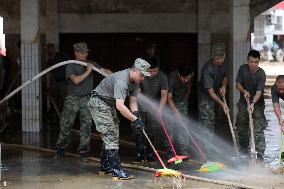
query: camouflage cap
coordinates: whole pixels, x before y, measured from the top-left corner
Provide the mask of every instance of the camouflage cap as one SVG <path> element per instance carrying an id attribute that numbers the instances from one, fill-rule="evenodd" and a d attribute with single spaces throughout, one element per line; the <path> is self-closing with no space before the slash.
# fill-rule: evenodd
<path id="1" fill-rule="evenodd" d="M 149 72 L 150 64 L 146 61 L 140 58 L 137 58 L 134 63 L 133 67 L 138 70 L 142 72 L 144 76 L 148 76 L 147 77 L 151 76 L 151 73 Z"/>
<path id="2" fill-rule="evenodd" d="M 215 43 L 214 45 L 213 43 L 212 50 L 212 58 L 221 57 L 225 57 L 225 45 L 221 43 Z"/>
<path id="3" fill-rule="evenodd" d="M 74 51 L 78 51 L 82 53 L 86 53 L 86 52 L 90 51 L 87 47 L 87 43 L 83 42 L 81 42 L 73 44 Z"/>

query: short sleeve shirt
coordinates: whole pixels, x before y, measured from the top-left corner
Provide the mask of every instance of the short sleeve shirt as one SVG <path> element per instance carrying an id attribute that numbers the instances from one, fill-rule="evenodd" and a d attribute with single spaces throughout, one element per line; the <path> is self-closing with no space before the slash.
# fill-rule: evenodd
<path id="1" fill-rule="evenodd" d="M 144 81 L 141 84 L 141 90 L 142 94 L 143 94 L 154 99 L 159 100 L 160 100 L 161 96 L 161 90 L 168 90 L 168 82 L 166 74 L 160 70 L 157 76 L 153 77 L 145 77 Z"/>
<path id="2" fill-rule="evenodd" d="M 219 93 L 219 89 L 222 87 L 222 83 L 223 79 L 226 75 L 226 62 L 223 64 L 219 66 L 214 66 L 212 60 L 209 60 L 203 67 L 201 73 L 201 75 L 199 83 L 199 89 L 202 96 L 206 96 L 204 97 L 210 98 L 209 94 L 208 93 L 208 89 L 213 88 L 213 89 L 217 94 Z"/>
<path id="3" fill-rule="evenodd" d="M 276 85 L 274 84 L 271 89 L 272 102 L 275 103 L 279 103 L 279 99 L 280 97 L 283 101 L 284 100 L 284 96 L 282 96 L 278 94 L 276 89 Z"/>
<path id="4" fill-rule="evenodd" d="M 66 78 L 68 81 L 68 94 L 71 95 L 81 96 L 90 94 L 93 88 L 93 74 L 97 74 L 96 72 L 92 72 L 81 82 L 77 84 L 75 84 L 70 80 L 70 76 L 73 75 L 74 75 L 78 76 L 83 74 L 88 69 L 85 66 L 76 64 L 68 64 L 66 67 Z M 99 64 L 95 63 L 92 63 L 99 69 L 101 69 L 101 67 Z"/>
<path id="5" fill-rule="evenodd" d="M 238 71 L 236 82 L 241 84 L 244 88 L 244 89 L 250 93 L 250 101 L 252 101 L 257 91 L 261 91 L 262 93 L 261 97 L 257 103 L 254 105 L 262 105 L 264 104 L 264 100 L 263 93 L 265 88 L 266 76 L 266 75 L 263 69 L 261 68 L 260 68 L 255 72 L 257 73 L 252 73 L 249 71 L 249 67 L 248 64 L 243 64 L 245 65 L 241 65 Z M 246 101 L 243 95 L 240 95 L 240 99 L 239 102 L 243 104 L 246 104 Z"/>
<path id="6" fill-rule="evenodd" d="M 182 83 L 178 78 L 178 70 L 176 70 L 172 72 L 168 75 L 169 91 L 170 94 L 171 92 L 174 103 L 175 102 L 181 102 L 183 101 L 186 94 L 191 84 L 189 80 L 187 83 Z"/>
<path id="7" fill-rule="evenodd" d="M 102 80 L 101 82 L 94 90 L 100 97 L 113 101 L 117 99 L 121 99 L 125 100 L 127 96 L 131 95 L 132 96 L 137 96 L 137 94 L 138 84 L 136 84 L 132 82 L 130 82 L 130 69 L 124 69 L 126 70 L 119 71 L 112 74 Z"/>

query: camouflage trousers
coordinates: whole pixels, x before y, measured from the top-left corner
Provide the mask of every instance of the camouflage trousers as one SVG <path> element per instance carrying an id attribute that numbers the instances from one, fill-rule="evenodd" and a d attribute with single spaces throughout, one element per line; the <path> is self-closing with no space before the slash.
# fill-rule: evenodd
<path id="1" fill-rule="evenodd" d="M 118 118 L 115 106 L 112 106 L 108 104 L 102 100 L 97 96 L 91 98 L 88 104 L 89 110 L 96 126 L 96 130 L 100 133 L 101 136 L 106 150 L 116 149 L 117 151 L 119 148 L 119 118 Z"/>
<path id="2" fill-rule="evenodd" d="M 209 140 L 213 138 L 215 130 L 216 124 L 217 123 L 219 123 L 221 115 L 222 109 L 220 105 L 216 103 L 213 99 L 208 99 L 201 96 L 199 102 L 198 106 L 199 110 L 199 121 L 201 124 L 202 127 L 203 125 L 206 129 L 204 131 Z"/>
<path id="3" fill-rule="evenodd" d="M 254 126 L 254 132 L 255 144 L 257 153 L 263 156 L 264 154 L 265 149 L 266 145 L 264 133 L 264 129 L 265 129 L 267 125 L 267 121 L 264 112 L 265 107 L 264 106 L 255 106 L 254 109 L 253 116 L 252 114 Z M 248 153 L 249 150 L 250 138 L 249 117 L 246 105 L 239 103 L 238 106 L 238 112 L 236 122 L 236 126 L 238 130 L 240 147 L 242 152 L 247 153 Z"/>
<path id="4" fill-rule="evenodd" d="M 80 113 L 80 144 L 78 148 L 78 152 L 81 153 L 85 153 L 89 152 L 89 146 L 91 133 L 92 119 L 89 111 L 87 107 L 87 102 L 89 101 L 89 97 L 88 95 L 84 96 L 78 96 L 68 95 L 66 98 L 64 106 L 63 113 L 62 117 L 60 121 L 60 131 L 58 140 L 56 145 L 57 149 L 65 149 L 68 145 L 70 142 L 70 136 L 72 128 L 73 125 L 78 112 Z"/>

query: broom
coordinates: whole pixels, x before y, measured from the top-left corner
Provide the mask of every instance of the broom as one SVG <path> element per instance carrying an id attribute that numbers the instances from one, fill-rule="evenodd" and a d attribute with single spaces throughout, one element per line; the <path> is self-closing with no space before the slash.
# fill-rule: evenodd
<path id="1" fill-rule="evenodd" d="M 166 167 L 160 156 L 154 146 L 146 133 L 144 129 L 142 129 L 143 133 L 148 141 L 150 145 L 158 159 L 163 168 L 164 169 L 159 169 L 155 174 L 156 177 L 166 176 L 175 177 L 181 176 L 181 172 L 175 171 L 176 170 L 166 168 Z"/>
<path id="2" fill-rule="evenodd" d="M 160 115 L 158 115 L 160 120 L 160 125 L 164 131 L 165 134 L 169 142 L 171 148 L 174 154 L 174 157 L 173 157 L 168 160 L 168 164 L 169 163 L 175 162 L 173 163 L 178 164 L 182 163 L 183 158 L 184 159 L 186 159 L 189 157 L 185 156 L 178 156 L 174 147 L 171 139 L 166 128 L 165 127 L 164 123 L 162 119 L 162 116 Z"/>

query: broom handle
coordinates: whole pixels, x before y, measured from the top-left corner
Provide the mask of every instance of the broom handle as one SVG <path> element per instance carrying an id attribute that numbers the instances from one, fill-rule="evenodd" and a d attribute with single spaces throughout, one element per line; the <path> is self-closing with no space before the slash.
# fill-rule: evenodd
<path id="1" fill-rule="evenodd" d="M 246 96 L 245 98 L 247 103 L 247 107 L 249 116 L 249 124 L 251 135 L 252 150 L 253 152 L 253 159 L 256 160 L 256 151 L 255 146 L 254 131 L 254 126 L 253 122 L 252 113 L 249 107 L 250 105 L 249 99 Z"/>
<path id="2" fill-rule="evenodd" d="M 157 157 L 159 161 L 165 170 L 166 169 L 167 169 L 160 156 L 154 146 L 146 133 L 144 129 L 142 129 L 143 133 L 147 139 L 149 143 Z"/>
<path id="3" fill-rule="evenodd" d="M 283 140 L 283 136 L 284 134 L 281 130 L 281 136 L 279 148 L 280 148 L 279 151 L 279 166 L 283 165 L 282 164 L 282 154 Z"/>
<path id="4" fill-rule="evenodd" d="M 0 103 L 1 104 L 6 101 L 10 98 L 15 94 L 34 81 L 41 77 L 45 74 L 56 68 L 60 67 L 61 66 L 73 63 L 73 64 L 77 64 L 85 66 L 87 66 L 87 63 L 85 62 L 80 61 L 76 60 L 67 60 L 69 61 L 64 61 L 56 64 L 48 68 L 36 75 L 31 79 L 27 81 L 23 84 L 17 88 L 8 95 L 1 100 Z M 107 74 L 100 69 L 99 69 L 94 66 L 93 69 L 94 70 L 102 75 L 106 77 L 109 74 Z"/>
<path id="5" fill-rule="evenodd" d="M 162 118 L 162 115 L 158 115 L 160 120 L 160 125 L 164 131 L 164 133 L 165 133 L 170 145 L 172 150 L 174 154 L 174 156 L 178 156 L 177 155 L 176 151 L 174 147 L 171 139 L 166 128 L 165 129 L 165 125 Z"/>
<path id="6" fill-rule="evenodd" d="M 230 129 L 232 136 L 233 141 L 235 150 L 237 155 L 238 160 L 240 160 L 239 155 L 237 144 L 235 135 L 232 124 L 231 118 L 229 112 L 225 112 L 225 113 L 227 117 Z M 226 100 L 225 95 L 222 95 L 223 102 L 226 104 L 227 107 L 227 103 Z"/>

